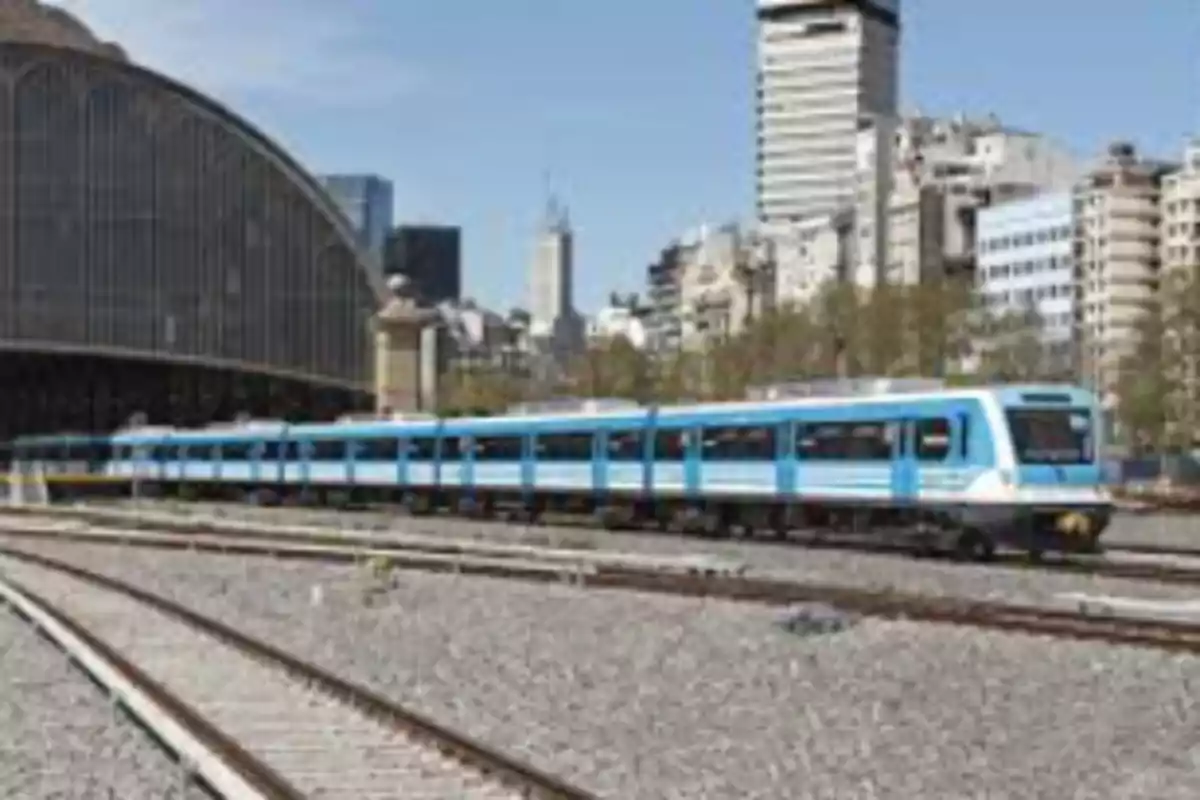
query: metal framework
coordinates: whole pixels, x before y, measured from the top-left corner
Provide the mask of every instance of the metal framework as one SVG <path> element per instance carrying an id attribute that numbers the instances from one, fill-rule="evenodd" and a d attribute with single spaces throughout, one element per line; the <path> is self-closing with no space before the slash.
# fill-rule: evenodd
<path id="1" fill-rule="evenodd" d="M 362 388 L 368 367 L 366 323 L 378 304 L 379 291 L 362 265 L 349 231 L 318 186 L 275 145 L 222 108 L 182 86 L 139 67 L 74 50 L 22 43 L 0 44 L 0 343 L 58 342 L 94 351 L 134 351 L 166 358 L 199 359 L 252 372 L 283 373 L 319 384 Z"/>

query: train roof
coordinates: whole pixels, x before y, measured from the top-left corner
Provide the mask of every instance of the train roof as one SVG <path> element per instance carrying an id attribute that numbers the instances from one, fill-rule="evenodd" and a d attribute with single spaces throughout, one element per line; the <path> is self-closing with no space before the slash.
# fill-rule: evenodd
<path id="1" fill-rule="evenodd" d="M 1004 407 L 1095 403 L 1095 396 L 1084 388 L 1062 383 L 1027 383 L 839 396 L 787 397 L 765 400 L 749 400 L 650 406 L 622 406 L 603 409 L 587 406 L 578 411 L 557 410 L 542 414 L 534 413 L 484 417 L 365 419 L 344 419 L 336 422 L 293 424 L 271 421 L 195 429 L 130 429 L 114 435 L 113 442 L 136 442 L 169 438 L 197 441 L 259 438 L 266 432 L 301 438 L 362 438 L 394 436 L 404 433 L 411 435 L 435 435 L 443 431 L 450 434 L 483 431 L 500 433 L 514 429 L 555 430 L 611 428 L 642 423 L 652 414 L 664 420 L 692 420 L 713 414 L 734 423 L 739 419 L 762 419 L 790 409 L 827 408 L 841 409 L 865 405 L 925 405 L 936 402 L 993 398 Z"/>

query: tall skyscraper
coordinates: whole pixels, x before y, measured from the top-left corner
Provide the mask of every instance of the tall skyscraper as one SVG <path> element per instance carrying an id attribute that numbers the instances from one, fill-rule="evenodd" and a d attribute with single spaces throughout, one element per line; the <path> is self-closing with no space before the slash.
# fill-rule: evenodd
<path id="1" fill-rule="evenodd" d="M 855 203 L 860 127 L 873 119 L 896 117 L 898 92 L 899 0 L 758 0 L 757 215 L 768 226 L 837 211 Z"/>
<path id="2" fill-rule="evenodd" d="M 394 202 L 393 184 L 389 181 L 376 175 L 328 175 L 319 177 L 326 189 L 349 221 L 356 234 L 359 246 L 373 261 L 372 265 L 379 270 L 384 242 L 393 224 Z"/>
<path id="3" fill-rule="evenodd" d="M 580 349 L 583 339 L 584 325 L 573 304 L 573 234 L 566 208 L 551 198 L 543 226 L 538 234 L 530 276 L 529 295 L 530 334 L 536 340 L 548 346 L 550 352 L 560 364 Z"/>
<path id="4" fill-rule="evenodd" d="M 417 298 L 427 304 L 461 300 L 461 237 L 459 228 L 450 226 L 402 225 L 389 232 L 384 246 L 383 271 L 385 276 L 399 274 L 408 278 Z"/>
<path id="5" fill-rule="evenodd" d="M 538 234 L 530 276 L 530 286 L 529 309 L 533 331 L 539 335 L 550 332 L 558 320 L 573 311 L 573 237 L 567 210 L 553 198 L 549 203 L 543 226 Z"/>

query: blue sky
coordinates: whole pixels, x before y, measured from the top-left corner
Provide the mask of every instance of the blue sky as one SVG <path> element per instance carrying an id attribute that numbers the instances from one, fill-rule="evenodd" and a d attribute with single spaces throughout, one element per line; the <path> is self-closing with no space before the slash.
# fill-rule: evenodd
<path id="1" fill-rule="evenodd" d="M 752 209 L 754 16 L 750 0 L 158 0 L 60 0 L 106 37 L 124 43 L 133 58 L 210 92 L 289 147 L 315 172 L 373 171 L 395 181 L 398 218 L 463 225 L 466 291 L 491 306 L 522 303 L 534 232 L 545 203 L 545 175 L 570 207 L 577 231 L 577 303 L 585 310 L 598 306 L 610 289 L 639 290 L 645 265 L 672 236 L 699 223 L 749 218 Z M 1128 138 L 1158 155 L 1175 156 L 1186 135 L 1200 132 L 1200 5 L 1193 0 L 903 0 L 902 102 L 926 113 L 994 112 L 1012 124 L 1049 133 L 1088 158 L 1112 138 Z"/>

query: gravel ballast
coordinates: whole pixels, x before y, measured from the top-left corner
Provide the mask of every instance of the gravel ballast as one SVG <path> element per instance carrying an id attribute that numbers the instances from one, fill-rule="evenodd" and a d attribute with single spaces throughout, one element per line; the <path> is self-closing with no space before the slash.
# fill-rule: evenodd
<path id="1" fill-rule="evenodd" d="M 1022 570 L 983 564 L 963 564 L 942 560 L 923 560 L 901 553 L 873 553 L 844 549 L 822 549 L 760 541 L 705 541 L 694 537 L 608 532 L 593 530 L 474 523 L 466 521 L 392 518 L 370 513 L 362 515 L 294 510 L 270 510 L 225 506 L 222 515 L 235 519 L 263 520 L 265 524 L 314 524 L 342 522 L 342 527 L 327 529 L 351 532 L 347 524 L 389 526 L 394 530 L 477 540 L 520 541 L 537 544 L 568 545 L 579 548 L 649 554 L 716 554 L 745 563 L 752 574 L 801 581 L 873 589 L 894 589 L 934 595 L 1041 604 L 1068 603 L 1059 596 L 1080 594 L 1166 600 L 1190 600 L 1196 597 L 1195 587 L 1030 569 Z"/>
<path id="2" fill-rule="evenodd" d="M 210 796 L 187 781 L 183 770 L 139 727 L 133 723 L 53 645 L 42 638 L 32 626 L 0 602 L 0 798 L 56 798 L 86 800 L 117 798 L 124 800 L 197 800 Z"/>
<path id="3" fill-rule="evenodd" d="M 780 610 L 748 605 L 453 576 L 401 573 L 392 587 L 374 595 L 364 570 L 233 557 L 21 542 L 20 547 L 66 556 L 75 562 L 132 580 L 365 683 L 415 708 L 610 798 L 1084 798 L 1169 800 L 1200 796 L 1200 709 L 1200 659 L 1151 651 L 915 624 L 864 621 L 842 633 L 806 638 L 779 628 Z"/>

